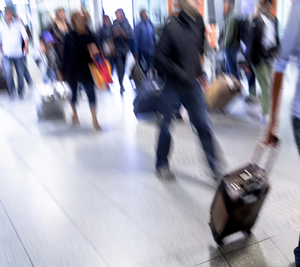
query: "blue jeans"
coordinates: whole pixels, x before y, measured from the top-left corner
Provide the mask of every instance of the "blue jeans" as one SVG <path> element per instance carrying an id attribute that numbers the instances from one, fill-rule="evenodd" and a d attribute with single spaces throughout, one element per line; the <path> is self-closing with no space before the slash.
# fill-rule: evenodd
<path id="1" fill-rule="evenodd" d="M 27 66 L 27 60 L 25 56 L 24 59 L 24 77 L 27 83 L 28 84 L 32 84 L 33 82 Z"/>
<path id="2" fill-rule="evenodd" d="M 185 88 L 186 91 L 182 89 L 180 85 L 174 84 L 166 84 L 166 86 L 162 93 L 160 100 L 160 107 L 164 118 L 161 127 L 158 144 L 157 153 L 157 160 L 156 167 L 169 166 L 168 158 L 171 142 L 171 135 L 169 129 L 170 124 L 173 116 L 172 115 L 175 103 L 180 100 L 187 110 L 189 114 L 190 119 L 193 123 L 196 129 L 208 162 L 212 170 L 215 171 L 217 166 L 215 165 L 216 163 L 215 150 L 213 142 L 213 137 L 209 123 L 201 88 L 199 83 L 195 79 L 195 83 L 189 88 Z"/>
<path id="3" fill-rule="evenodd" d="M 293 119 L 293 127 L 295 140 L 298 148 L 298 149 L 300 155 L 300 119 L 295 117 Z M 296 266 L 300 266 L 300 237 L 299 240 L 299 244 L 297 248 L 294 251 L 295 256 L 295 260 Z"/>
<path id="4" fill-rule="evenodd" d="M 300 155 L 300 119 L 296 117 L 294 117 L 293 120 L 293 127 L 295 140 L 298 148 L 298 149 Z"/>
<path id="5" fill-rule="evenodd" d="M 234 75 L 239 81 L 239 75 L 237 63 L 237 55 L 239 48 L 234 46 L 235 47 L 230 47 L 226 48 L 225 53 L 225 64 L 226 72 L 227 74 L 231 74 Z"/>
<path id="6" fill-rule="evenodd" d="M 15 86 L 13 78 L 12 65 L 14 64 L 17 73 L 18 79 L 18 94 L 21 95 L 23 94 L 24 84 L 24 66 L 25 66 L 23 57 L 19 58 L 9 58 L 5 56 L 3 56 L 3 60 L 2 65 L 3 63 L 3 69 L 5 76 L 8 88 L 8 91 L 10 95 L 12 95 L 15 88 L 14 89 Z"/>

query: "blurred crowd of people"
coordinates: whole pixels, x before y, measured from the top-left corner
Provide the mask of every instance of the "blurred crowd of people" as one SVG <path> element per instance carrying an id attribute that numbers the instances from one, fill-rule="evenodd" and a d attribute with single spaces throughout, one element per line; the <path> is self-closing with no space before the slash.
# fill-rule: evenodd
<path id="1" fill-rule="evenodd" d="M 112 22 L 109 16 L 104 15 L 102 27 L 95 33 L 92 28 L 90 16 L 85 9 L 72 13 L 69 24 L 64 8 L 57 9 L 55 19 L 46 31 L 40 36 L 40 56 L 35 59 L 40 68 L 44 68 L 43 77 L 44 82 L 55 81 L 67 81 L 72 91 L 72 120 L 75 125 L 79 124 L 76 107 L 78 88 L 83 87 L 88 97 L 94 129 L 100 130 L 96 112 L 96 98 L 93 79 L 89 67 L 95 55 L 102 52 L 109 61 L 112 69 L 117 71 L 121 95 L 125 90 L 123 83 L 127 56 L 130 51 L 147 75 L 152 78 L 154 69 L 165 79 L 166 83 L 160 98 L 163 118 L 158 143 L 156 169 L 158 177 L 165 180 L 175 179 L 170 169 L 168 158 L 171 142 L 169 127 L 174 114 L 174 110 L 178 112 L 181 104 L 187 109 L 191 121 L 197 132 L 208 162 L 213 174 L 214 179 L 218 180 L 223 176 L 221 164 L 217 158 L 214 138 L 206 110 L 202 88 L 208 86 L 203 69 L 203 59 L 205 36 L 205 26 L 201 15 L 198 10 L 198 2 L 193 0 L 179 0 L 180 13 L 169 18 L 157 45 L 155 27 L 148 17 L 145 9 L 140 12 L 140 21 L 133 30 L 122 8 L 115 11 L 116 19 Z M 272 13 L 273 0 L 260 0 L 258 11 L 247 28 L 242 28 L 234 13 L 234 0 L 224 0 L 223 12 L 225 21 L 223 33 L 226 73 L 240 79 L 237 61 L 237 54 L 241 48 L 241 30 L 245 30 L 242 49 L 246 59 L 244 68 L 249 84 L 249 96 L 246 101 L 250 107 L 254 103 L 261 103 L 262 110 L 260 115 L 261 121 L 265 122 L 270 112 L 270 122 L 268 130 L 268 143 L 274 140 L 277 117 L 279 91 L 284 70 L 291 54 L 299 56 L 300 46 L 300 0 L 294 0 L 290 16 L 281 45 L 278 30 L 278 20 Z M 18 78 L 18 96 L 24 98 L 24 77 L 30 86 L 33 82 L 26 65 L 26 57 L 32 37 L 10 7 L 5 9 L 5 20 L 0 26 L 3 67 L 10 96 L 13 97 L 15 88 L 13 77 L 12 66 L 15 66 Z M 300 152 L 300 80 L 298 82 L 293 111 L 293 123 L 296 141 Z M 262 92 L 259 99 L 255 85 L 255 78 L 258 82 Z M 272 76 L 274 65 L 276 73 L 273 84 L 273 93 L 271 93 Z M 298 69 L 300 69 L 300 61 L 298 56 Z M 299 248 L 295 253 L 299 253 Z"/>

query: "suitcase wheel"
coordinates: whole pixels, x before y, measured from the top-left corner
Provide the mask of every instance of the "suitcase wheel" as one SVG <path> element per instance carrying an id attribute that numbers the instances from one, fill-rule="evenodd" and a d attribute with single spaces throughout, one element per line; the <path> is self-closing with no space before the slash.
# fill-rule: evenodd
<path id="1" fill-rule="evenodd" d="M 244 230 L 244 233 L 249 236 L 253 233 L 252 232 L 251 229 L 246 229 L 248 230 Z"/>
<path id="2" fill-rule="evenodd" d="M 219 247 L 223 246 L 224 245 L 222 239 L 221 238 L 217 238 L 216 240 L 215 238 L 215 241 Z"/>

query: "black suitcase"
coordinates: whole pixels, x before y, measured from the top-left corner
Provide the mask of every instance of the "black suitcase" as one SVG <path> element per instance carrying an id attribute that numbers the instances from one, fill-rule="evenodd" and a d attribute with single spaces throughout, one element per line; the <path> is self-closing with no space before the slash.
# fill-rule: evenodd
<path id="1" fill-rule="evenodd" d="M 224 177 L 221 181 L 211 207 L 211 216 L 210 225 L 213 236 L 217 244 L 221 245 L 224 238 L 229 235 L 239 231 L 243 231 L 248 234 L 251 234 L 251 229 L 255 223 L 262 205 L 269 190 L 269 183 L 268 176 L 275 158 L 278 145 L 278 141 L 275 148 L 271 148 L 266 146 L 258 145 L 254 156 L 255 160 L 251 162 L 260 162 L 266 149 L 269 148 L 268 154 L 264 165 L 267 166 L 263 169 L 256 164 L 249 164 L 242 168 Z"/>
<path id="2" fill-rule="evenodd" d="M 143 81 L 137 89 L 137 95 L 135 99 L 133 104 L 134 108 L 134 112 L 136 116 L 139 114 L 143 113 L 156 112 L 160 112 L 160 106 L 159 104 L 161 91 L 164 85 L 164 83 L 161 79 L 151 80 L 147 78 L 143 80 Z"/>

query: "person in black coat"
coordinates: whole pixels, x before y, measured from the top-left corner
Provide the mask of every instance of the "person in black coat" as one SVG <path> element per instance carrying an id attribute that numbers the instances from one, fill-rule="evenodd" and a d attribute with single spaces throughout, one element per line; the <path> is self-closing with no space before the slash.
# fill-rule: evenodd
<path id="1" fill-rule="evenodd" d="M 93 62 L 92 55 L 99 53 L 99 51 L 97 47 L 95 38 L 87 27 L 86 20 L 82 13 L 76 11 L 71 18 L 71 22 L 74 29 L 66 36 L 65 41 L 64 53 L 62 69 L 62 73 L 71 88 L 72 92 L 71 106 L 73 111 L 73 117 L 72 115 L 73 124 L 79 124 L 79 121 L 76 109 L 78 83 L 80 83 L 84 86 L 89 102 L 93 121 L 93 125 L 96 130 L 101 130 L 97 120 L 96 111 L 96 99 L 93 79 L 88 64 Z"/>
<path id="2" fill-rule="evenodd" d="M 278 51 L 280 47 L 280 43 L 278 31 L 278 20 L 273 16 L 271 12 L 272 8 L 273 0 L 261 0 L 260 3 L 259 15 L 253 20 L 250 32 L 250 39 L 248 59 L 252 66 L 257 80 L 260 86 L 262 91 L 261 100 L 262 109 L 261 122 L 266 122 L 266 116 L 269 112 L 270 104 L 270 85 L 272 76 L 274 59 L 276 58 Z M 255 92 L 252 92 L 252 98 L 256 98 Z"/>
<path id="3" fill-rule="evenodd" d="M 121 96 L 125 90 L 123 84 L 123 80 L 125 72 L 125 68 L 126 58 L 128 51 L 134 52 L 135 48 L 134 47 L 134 34 L 128 20 L 125 15 L 124 11 L 122 9 L 118 9 L 115 13 L 117 18 L 113 23 L 113 33 L 116 49 L 116 57 L 115 61 L 117 70 L 120 87 Z"/>
<path id="4" fill-rule="evenodd" d="M 158 144 L 157 153 L 156 170 L 157 176 L 163 180 L 173 180 L 174 176 L 170 169 L 169 164 L 168 157 L 171 144 L 171 136 L 169 128 L 171 122 L 173 109 L 175 104 L 178 100 L 183 104 L 188 111 L 190 119 L 197 130 L 199 138 L 202 144 L 206 157 L 215 179 L 218 180 L 222 177 L 220 166 L 216 157 L 213 134 L 209 125 L 209 120 L 207 113 L 199 80 L 203 82 L 203 74 L 199 54 L 202 52 L 200 48 L 203 41 L 203 37 L 197 21 L 197 16 L 199 16 L 198 7 L 194 0 L 180 0 L 179 3 L 182 9 L 178 18 L 174 16 L 168 21 L 164 29 L 155 53 L 154 67 L 157 69 L 159 76 L 164 77 L 167 82 L 160 98 L 160 103 L 159 107 L 163 115 L 163 120 L 161 127 Z"/>
<path id="5" fill-rule="evenodd" d="M 54 47 L 58 56 L 59 61 L 58 62 L 58 68 L 60 72 L 61 70 L 63 58 L 64 50 L 65 37 L 72 29 L 71 25 L 68 22 L 66 18 L 65 10 L 62 8 L 58 8 L 55 15 L 55 19 L 49 28 L 49 31 L 55 39 L 56 43 L 55 42 Z"/>
<path id="6" fill-rule="evenodd" d="M 101 27 L 97 33 L 97 41 L 98 45 L 102 51 L 104 55 L 105 56 L 106 56 L 110 63 L 112 73 L 113 73 L 115 62 L 114 64 L 115 58 L 115 47 L 113 37 L 112 27 L 112 23 L 110 17 L 106 15 L 103 18 L 103 26 Z M 104 46 L 108 46 L 110 54 L 108 55 L 106 55 Z"/>

